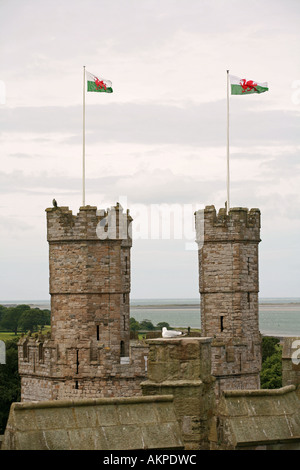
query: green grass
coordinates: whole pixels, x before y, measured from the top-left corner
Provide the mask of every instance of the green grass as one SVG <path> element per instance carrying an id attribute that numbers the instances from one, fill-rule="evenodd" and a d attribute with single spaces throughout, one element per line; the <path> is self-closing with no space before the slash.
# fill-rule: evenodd
<path id="1" fill-rule="evenodd" d="M 17 332 L 19 333 L 16 335 L 12 332 L 2 331 L 0 331 L 0 340 L 5 341 L 3 342 L 13 339 L 22 337 L 21 336 L 21 332 Z M 49 330 L 50 332 L 50 326 L 45 326 L 43 329 L 42 333 L 45 335 Z M 32 334 L 33 336 L 38 332 L 33 332 Z"/>
<path id="2" fill-rule="evenodd" d="M 0 340 L 5 341 L 13 339 L 21 336 L 20 334 L 16 335 L 12 332 L 1 332 L 0 330 Z"/>

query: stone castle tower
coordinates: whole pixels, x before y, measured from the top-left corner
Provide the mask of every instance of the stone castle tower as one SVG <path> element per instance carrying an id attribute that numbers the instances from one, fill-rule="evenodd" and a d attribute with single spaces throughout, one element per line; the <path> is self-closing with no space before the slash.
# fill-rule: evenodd
<path id="1" fill-rule="evenodd" d="M 260 213 L 259 209 L 232 208 L 227 215 L 225 209 L 220 209 L 217 214 L 214 206 L 207 206 L 204 210 L 196 211 L 196 240 L 198 244 L 199 264 L 199 289 L 201 296 L 201 320 L 202 336 L 213 338 L 212 345 L 212 373 L 216 378 L 217 396 L 222 390 L 239 389 L 255 389 L 260 388 L 261 349 L 261 336 L 259 330 L 258 301 L 259 284 L 258 275 L 258 245 L 260 241 Z"/>
<path id="2" fill-rule="evenodd" d="M 67 206 L 47 209 L 47 237 L 49 244 L 49 259 L 51 306 L 51 337 L 23 337 L 19 344 L 19 371 L 21 378 L 22 400 L 44 400 L 81 397 L 126 396 L 140 393 L 139 382 L 145 378 L 145 363 L 143 351 L 138 346 L 130 348 L 129 302 L 130 290 L 130 251 L 132 244 L 130 233 L 131 218 L 128 211 L 124 213 L 119 204 L 106 211 L 97 211 L 97 207 L 89 206 L 81 207 L 78 215 L 74 216 Z"/>

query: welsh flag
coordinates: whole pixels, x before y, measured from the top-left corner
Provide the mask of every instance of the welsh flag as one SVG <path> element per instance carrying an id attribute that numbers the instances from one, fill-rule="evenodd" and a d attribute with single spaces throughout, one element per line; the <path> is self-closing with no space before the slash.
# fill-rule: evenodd
<path id="1" fill-rule="evenodd" d="M 248 80 L 244 78 L 242 79 L 238 77 L 230 75 L 229 78 L 230 78 L 231 92 L 232 95 L 243 95 L 257 93 L 261 93 L 265 92 L 269 90 L 267 82 L 261 83 L 256 82 L 252 80 Z"/>
<path id="2" fill-rule="evenodd" d="M 89 92 L 101 92 L 112 93 L 113 91 L 112 87 L 112 83 L 110 80 L 102 79 L 104 78 L 99 78 L 87 71 L 86 70 L 87 90 Z"/>

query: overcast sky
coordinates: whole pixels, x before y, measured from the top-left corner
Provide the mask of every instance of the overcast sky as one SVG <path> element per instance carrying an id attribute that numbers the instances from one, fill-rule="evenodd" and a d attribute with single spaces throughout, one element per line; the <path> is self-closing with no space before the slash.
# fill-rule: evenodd
<path id="1" fill-rule="evenodd" d="M 299 130 L 300 100 L 300 0 L 265 0 L 246 2 L 231 0 L 84 0 L 0 0 L 0 136 L 1 140 L 0 195 L 0 300 L 48 299 L 49 295 L 45 208 L 51 207 L 53 197 L 76 214 L 82 203 L 82 116 L 83 64 L 89 72 L 112 81 L 114 94 L 87 93 L 86 98 L 86 203 L 105 209 L 121 200 L 130 210 L 135 220 L 132 254 L 132 298 L 198 298 L 198 273 L 196 245 L 193 241 L 193 209 L 207 205 L 223 208 L 226 198 L 226 69 L 238 77 L 269 83 L 269 91 L 262 95 L 230 96 L 230 139 L 231 207 L 259 207 L 262 217 L 260 252 L 260 297 L 299 297 L 300 261 L 299 239 L 300 229 L 300 151 Z M 182 237 L 170 229 L 170 236 L 153 236 L 155 213 L 163 208 L 182 215 L 183 226 Z"/>

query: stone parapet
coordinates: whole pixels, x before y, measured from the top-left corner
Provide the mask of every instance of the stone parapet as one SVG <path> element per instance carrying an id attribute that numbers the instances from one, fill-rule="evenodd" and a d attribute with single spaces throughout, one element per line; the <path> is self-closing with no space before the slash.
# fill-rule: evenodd
<path id="1" fill-rule="evenodd" d="M 92 346 L 91 341 L 77 341 L 76 343 L 58 344 L 47 336 L 35 335 L 21 338 L 19 342 L 19 373 L 21 377 L 21 401 L 29 401 L 34 399 L 39 401 L 72 398 L 131 396 L 141 395 L 140 382 L 146 379 L 147 373 L 147 362 L 148 346 L 144 343 L 131 344 L 129 350 L 129 357 L 121 358 L 117 361 L 113 349 L 100 344 L 96 350 Z"/>
<path id="2" fill-rule="evenodd" d="M 148 340 L 149 345 L 148 366 L 148 377 L 146 381 L 141 383 L 143 395 L 173 394 L 174 398 L 174 406 L 176 415 L 180 424 L 186 450 L 209 449 L 208 437 L 210 422 L 213 416 L 214 398 L 214 379 L 211 375 L 211 338 L 190 337 L 188 338 L 158 339 Z"/>
<path id="3" fill-rule="evenodd" d="M 225 208 L 219 208 L 218 214 L 214 206 L 212 205 L 200 210 L 195 213 L 196 233 L 196 240 L 198 243 L 209 242 L 214 242 L 221 241 L 226 243 L 233 241 L 247 241 L 260 242 L 260 229 L 261 225 L 260 216 L 260 210 L 256 208 L 251 209 L 240 207 L 231 208 L 227 214 Z"/>
<path id="4" fill-rule="evenodd" d="M 125 214 L 122 208 L 119 203 L 107 210 L 98 210 L 96 206 L 84 206 L 79 208 L 79 213 L 75 216 L 69 208 L 65 206 L 61 207 L 46 208 L 47 220 L 47 238 L 48 242 L 61 241 L 82 240 L 87 241 L 100 240 L 123 241 L 131 245 L 132 241 L 131 230 L 131 224 L 132 220 L 128 209 Z"/>

